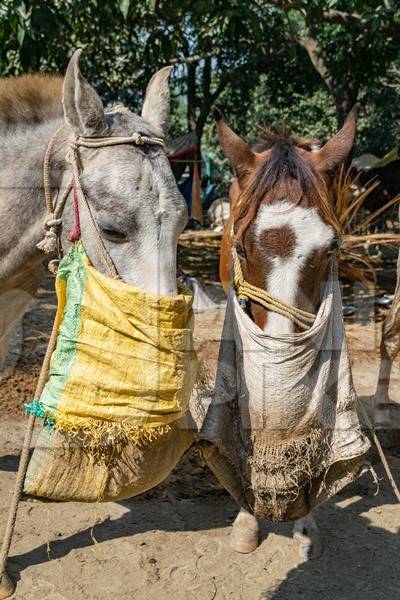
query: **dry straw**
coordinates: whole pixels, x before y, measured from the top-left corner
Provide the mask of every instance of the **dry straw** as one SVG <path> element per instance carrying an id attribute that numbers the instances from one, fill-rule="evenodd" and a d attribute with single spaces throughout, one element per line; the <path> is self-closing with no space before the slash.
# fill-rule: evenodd
<path id="1" fill-rule="evenodd" d="M 398 246 L 400 242 L 400 234 L 379 232 L 371 234 L 371 229 L 382 215 L 391 208 L 400 203 L 400 193 L 391 199 L 376 210 L 370 213 L 362 215 L 364 203 L 370 195 L 380 184 L 379 180 L 373 179 L 361 187 L 359 182 L 360 174 L 354 175 L 354 170 L 342 168 L 338 176 L 335 180 L 331 192 L 337 218 L 340 226 L 341 244 L 340 264 L 339 269 L 342 276 L 357 280 L 368 286 L 376 283 L 376 272 L 373 260 L 368 255 L 367 250 L 369 246 Z M 361 192 L 357 197 L 353 191 L 357 188 L 361 188 Z"/>

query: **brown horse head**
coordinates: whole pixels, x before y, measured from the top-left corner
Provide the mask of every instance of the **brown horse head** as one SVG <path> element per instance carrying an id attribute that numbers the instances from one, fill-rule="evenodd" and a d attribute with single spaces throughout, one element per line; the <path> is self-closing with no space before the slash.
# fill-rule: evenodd
<path id="1" fill-rule="evenodd" d="M 358 110 L 355 106 L 349 115 L 342 129 L 318 151 L 313 151 L 309 142 L 298 142 L 286 134 L 273 134 L 269 132 L 253 149 L 227 125 L 219 111 L 215 111 L 220 145 L 235 171 L 236 179 L 230 190 L 231 218 L 224 232 L 221 249 L 220 276 L 226 292 L 232 278 L 232 243 L 241 259 L 244 276 L 247 281 L 286 302 L 308 312 L 317 312 L 325 279 L 330 251 L 339 228 L 329 192 L 329 185 L 333 174 L 348 156 L 354 141 Z M 249 301 L 249 313 L 258 326 L 269 334 L 290 332 L 296 329 L 286 317 L 268 311 L 257 303 Z"/>

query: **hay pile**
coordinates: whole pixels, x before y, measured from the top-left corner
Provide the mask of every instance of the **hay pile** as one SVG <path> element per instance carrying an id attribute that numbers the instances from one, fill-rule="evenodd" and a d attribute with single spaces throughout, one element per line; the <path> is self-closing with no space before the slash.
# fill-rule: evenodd
<path id="1" fill-rule="evenodd" d="M 400 203 L 400 193 L 372 213 L 368 213 L 363 210 L 364 204 L 368 197 L 380 184 L 379 180 L 372 180 L 362 187 L 359 184 L 359 174 L 355 175 L 353 169 L 346 170 L 342 169 L 333 184 L 332 193 L 332 200 L 334 204 L 338 221 L 340 225 L 341 249 L 339 271 L 341 276 L 357 280 L 368 286 L 376 283 L 376 273 L 373 259 L 369 256 L 368 249 L 372 246 L 400 246 L 400 234 L 394 232 L 373 232 L 374 227 L 379 218 L 386 212 Z M 392 223 L 393 230 L 398 229 L 399 223 Z"/>

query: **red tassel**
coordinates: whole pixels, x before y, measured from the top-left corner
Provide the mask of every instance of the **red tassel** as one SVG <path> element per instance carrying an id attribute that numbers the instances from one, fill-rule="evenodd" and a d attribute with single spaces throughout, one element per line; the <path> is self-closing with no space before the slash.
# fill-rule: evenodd
<path id="1" fill-rule="evenodd" d="M 75 180 L 74 178 L 72 181 L 73 190 L 74 212 L 74 225 L 73 229 L 69 232 L 68 236 L 68 240 L 73 243 L 77 241 L 81 238 L 81 230 L 80 225 L 79 210 L 78 197 Z"/>

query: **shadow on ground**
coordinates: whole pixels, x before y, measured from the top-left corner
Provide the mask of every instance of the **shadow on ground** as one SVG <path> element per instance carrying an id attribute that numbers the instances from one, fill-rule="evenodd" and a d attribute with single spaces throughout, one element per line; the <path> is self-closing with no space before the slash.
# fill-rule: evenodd
<path id="1" fill-rule="evenodd" d="M 400 550 L 396 501 L 384 478 L 383 469 L 377 468 L 382 488 L 376 496 L 372 495 L 370 485 L 368 491 L 365 485 L 365 478 L 345 489 L 331 501 L 318 509 L 315 514 L 318 522 L 324 521 L 324 526 L 321 531 L 324 543 L 324 554 L 319 558 L 302 564 L 288 572 L 284 580 L 260 594 L 259 600 L 290 600 L 300 598 L 308 600 L 384 600 L 400 598 L 400 578 L 398 572 L 397 557 Z M 389 519 L 385 524 L 385 528 L 374 525 L 374 513 L 381 515 L 383 510 L 388 513 Z M 351 500 L 351 504 L 343 506 L 346 502 Z"/>
<path id="2" fill-rule="evenodd" d="M 316 518 L 320 525 L 325 547 L 324 554 L 317 560 L 301 564 L 289 572 L 285 580 L 275 582 L 273 587 L 260 592 L 259 600 L 291 600 L 299 597 L 308 600 L 377 600 L 391 598 L 400 598 L 400 586 L 397 568 L 397 558 L 400 548 L 395 519 L 397 507 L 380 468 L 377 470 L 382 483 L 380 493 L 374 497 L 371 481 L 366 476 L 350 486 L 316 511 Z M 133 499 L 119 503 L 128 511 L 117 519 L 107 519 L 94 527 L 95 538 L 99 543 L 156 530 L 172 532 L 199 532 L 212 529 L 226 528 L 236 515 L 238 507 L 222 489 L 207 484 L 208 472 L 204 471 L 202 475 L 204 486 L 196 480 L 196 476 L 189 477 L 185 474 L 184 491 L 177 499 L 176 490 L 177 482 L 172 479 L 161 485 L 159 491 L 155 490 Z M 87 527 L 63 539 L 51 542 L 51 559 L 61 559 L 76 549 L 93 546 L 92 527 Z M 30 566 L 44 563 L 49 560 L 46 544 L 42 544 L 27 552 L 10 557 L 8 569 L 14 581 L 20 580 L 20 573 Z M 268 544 L 268 531 L 287 537 L 291 536 L 291 524 L 274 525 L 263 524 L 263 544 Z M 374 513 L 380 514 L 382 504 L 387 515 L 384 528 L 374 525 Z M 144 517 L 144 502 L 147 509 Z M 228 552 L 225 560 L 230 560 Z M 195 494 L 190 495 L 191 488 Z"/>

